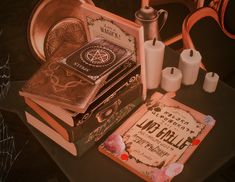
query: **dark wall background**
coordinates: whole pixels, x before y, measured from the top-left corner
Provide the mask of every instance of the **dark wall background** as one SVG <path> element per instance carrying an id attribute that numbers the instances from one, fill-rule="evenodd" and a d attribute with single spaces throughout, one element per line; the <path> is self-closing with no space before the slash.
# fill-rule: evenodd
<path id="1" fill-rule="evenodd" d="M 40 65 L 38 61 L 33 57 L 30 51 L 27 40 L 27 26 L 30 15 L 33 9 L 39 0 L 0 0 L 0 29 L 2 28 L 3 32 L 0 38 L 0 57 L 5 54 L 10 54 L 11 81 L 29 79 L 32 74 L 37 70 Z M 26 127 L 23 125 L 18 116 L 8 112 L 1 111 L 7 124 L 8 124 L 11 135 L 15 136 L 16 152 L 22 151 L 12 167 L 12 168 L 6 181 L 66 181 L 66 179 L 55 164 L 36 140 L 28 131 Z M 162 8 L 167 10 L 169 13 L 169 18 L 166 25 L 163 29 L 161 35 L 164 40 L 176 34 L 181 32 L 181 26 L 184 18 L 190 11 L 184 6 L 173 2 L 170 6 L 169 4 L 154 7 L 158 9 Z M 140 8 L 140 0 L 93 0 L 97 6 L 134 21 L 134 12 Z M 226 23 L 230 32 L 235 32 L 234 24 L 235 10 L 233 5 L 226 14 Z M 172 48 L 178 49 L 182 48 L 182 42 Z M 218 177 L 217 173 L 214 178 L 210 178 L 213 180 Z M 195 35 L 200 38 L 201 35 Z M 231 166 L 235 167 L 232 162 Z M 230 1 L 234 4 L 235 1 Z M 194 34 L 198 33 L 196 30 Z"/>
<path id="2" fill-rule="evenodd" d="M 27 79 L 34 73 L 37 68 L 39 64 L 33 57 L 29 49 L 27 39 L 27 26 L 29 18 L 33 8 L 38 1 L 39 0 L 22 0 L 18 1 L 14 0 L 0 0 L 0 26 L 3 30 L 2 36 L 0 38 L 0 44 L 2 48 L 10 54 L 10 58 L 11 78 L 13 80 L 23 80 Z"/>

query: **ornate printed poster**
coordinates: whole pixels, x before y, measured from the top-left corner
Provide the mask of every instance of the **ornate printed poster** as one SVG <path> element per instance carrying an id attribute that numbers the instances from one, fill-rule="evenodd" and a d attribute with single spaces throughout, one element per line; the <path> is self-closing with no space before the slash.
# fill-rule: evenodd
<path id="1" fill-rule="evenodd" d="M 214 125 L 215 121 L 211 116 L 207 116 L 170 98 L 159 93 L 155 93 L 154 100 L 149 102 L 142 106 L 119 128 L 99 147 L 100 151 L 138 175 L 148 181 L 159 181 L 157 179 L 161 177 L 162 181 L 167 181 L 179 173 L 183 169 L 183 165 L 196 148 Z M 172 174 L 168 174 L 170 170 Z"/>

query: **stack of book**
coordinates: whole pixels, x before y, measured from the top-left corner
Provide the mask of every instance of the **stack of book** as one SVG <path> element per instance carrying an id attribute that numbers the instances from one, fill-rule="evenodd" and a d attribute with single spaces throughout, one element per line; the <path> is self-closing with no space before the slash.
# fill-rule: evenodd
<path id="1" fill-rule="evenodd" d="M 131 113 L 142 101 L 142 84 L 140 80 L 140 65 L 131 60 L 131 55 L 128 50 L 112 43 L 105 39 L 100 38 L 88 43 L 65 58 L 60 58 L 52 59 L 44 64 L 26 83 L 20 91 L 20 95 L 24 97 L 25 102 L 28 106 L 25 111 L 27 122 L 73 155 L 77 156 L 81 155 L 98 140 L 111 129 Z"/>

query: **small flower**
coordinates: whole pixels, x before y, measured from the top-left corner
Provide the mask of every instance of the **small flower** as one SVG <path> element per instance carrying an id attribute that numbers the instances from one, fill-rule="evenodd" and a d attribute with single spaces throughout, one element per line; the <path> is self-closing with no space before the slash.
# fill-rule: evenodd
<path id="1" fill-rule="evenodd" d="M 155 169 L 157 170 L 153 171 L 152 177 L 152 181 L 155 182 L 165 182 L 171 179 L 170 178 L 170 177 L 165 174 L 165 170 L 159 169 Z"/>
<path id="2" fill-rule="evenodd" d="M 165 173 L 168 177 L 172 178 L 179 174 L 183 171 L 184 165 L 179 163 L 174 163 L 170 164 L 170 165 L 166 167 L 165 172 Z"/>
<path id="3" fill-rule="evenodd" d="M 122 160 L 127 161 L 129 157 L 127 154 L 122 154 L 121 157 Z"/>
<path id="4" fill-rule="evenodd" d="M 113 134 L 109 136 L 104 143 L 104 147 L 111 152 L 116 154 L 119 155 L 125 150 L 125 145 L 123 141 L 121 136 L 119 135 Z"/>
<path id="5" fill-rule="evenodd" d="M 198 139 L 194 139 L 192 142 L 192 146 L 194 146 L 199 145 L 201 141 Z"/>
<path id="6" fill-rule="evenodd" d="M 182 172 L 184 165 L 179 163 L 173 163 L 161 169 L 155 169 L 155 171 L 153 171 L 152 177 L 152 181 L 155 182 L 165 182 L 169 181 L 174 177 Z"/>
<path id="7" fill-rule="evenodd" d="M 213 125 L 215 124 L 215 121 L 213 117 L 209 115 L 206 115 L 204 119 L 204 121 L 206 124 Z"/>

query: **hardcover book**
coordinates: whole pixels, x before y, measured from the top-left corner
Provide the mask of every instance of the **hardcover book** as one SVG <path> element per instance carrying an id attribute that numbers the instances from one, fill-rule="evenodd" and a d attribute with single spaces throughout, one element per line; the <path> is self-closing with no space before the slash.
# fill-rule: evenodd
<path id="1" fill-rule="evenodd" d="M 155 93 L 150 101 L 141 106 L 133 115 L 128 118 L 126 122 L 117 129 L 104 143 L 99 146 L 99 150 L 106 155 L 140 177 L 147 181 L 169 181 L 183 170 L 183 165 L 213 127 L 216 121 L 211 116 L 203 114 L 165 95 L 159 93 Z"/>
<path id="2" fill-rule="evenodd" d="M 77 125 L 73 127 L 70 126 L 61 120 L 59 118 L 57 115 L 53 115 L 41 106 L 39 101 L 32 100 L 28 98 L 25 98 L 25 103 L 31 108 L 30 113 L 34 112 L 38 115 L 43 119 L 44 123 L 61 135 L 64 139 L 70 142 L 74 142 L 83 137 L 88 133 L 92 132 L 95 129 L 103 125 L 104 123 L 104 115 L 107 117 L 111 117 L 112 115 L 123 107 L 135 100 L 141 97 L 142 89 L 142 85 L 138 80 L 134 81 L 137 77 L 139 71 L 137 67 L 131 74 L 127 75 L 123 80 L 119 82 L 106 93 L 95 101 L 96 102 L 92 103 L 84 114 L 80 114 L 77 118 Z M 105 110 L 106 111 L 110 112 L 105 114 Z"/>
<path id="3" fill-rule="evenodd" d="M 67 57 L 61 60 L 60 62 L 77 73 L 82 76 L 89 81 L 94 84 L 101 81 L 103 77 L 109 73 L 125 61 L 127 61 L 129 57 L 130 59 L 131 54 L 128 50 L 102 38 L 98 38 L 93 41 L 86 44 L 84 46 Z"/>
<path id="4" fill-rule="evenodd" d="M 28 97 L 32 99 L 37 99 L 57 105 L 63 108 L 77 112 L 81 112 L 81 113 L 85 112 L 91 102 L 100 89 L 104 85 L 100 84 L 94 85 L 89 82 L 71 71 L 56 61 L 50 61 L 42 65 L 38 71 L 32 76 L 30 80 L 27 81 L 20 92 L 20 96 Z"/>
<path id="5" fill-rule="evenodd" d="M 68 125 L 73 127 L 81 124 L 87 120 L 90 116 L 91 113 L 97 105 L 111 94 L 111 92 L 117 90 L 119 86 L 123 84 L 129 78 L 133 77 L 137 75 L 140 75 L 140 65 L 136 66 L 136 63 L 130 60 L 129 60 L 122 65 L 109 75 L 105 84 L 98 92 L 92 102 L 84 113 L 80 113 L 68 110 L 54 104 L 37 99 L 33 98 L 32 100 L 41 107 Z"/>
<path id="6" fill-rule="evenodd" d="M 86 150 L 86 149 L 85 146 L 80 147 L 80 141 L 77 141 L 77 143 L 68 142 L 68 141 L 64 139 L 61 135 L 56 132 L 56 131 L 49 127 L 41 121 L 37 117 L 26 111 L 25 113 L 26 117 L 26 121 L 32 126 L 42 133 L 48 137 L 64 149 L 70 153 L 75 156 L 80 155 L 82 155 Z M 89 147 L 88 144 L 86 147 Z"/>

